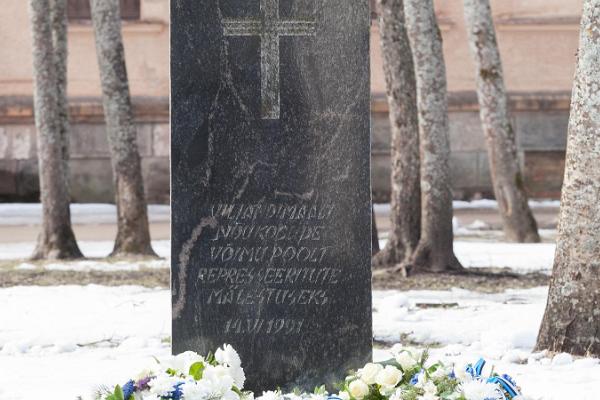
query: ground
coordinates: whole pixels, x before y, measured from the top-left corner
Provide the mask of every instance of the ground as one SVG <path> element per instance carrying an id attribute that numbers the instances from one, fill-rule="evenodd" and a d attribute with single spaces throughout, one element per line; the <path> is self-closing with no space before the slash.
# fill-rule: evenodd
<path id="1" fill-rule="evenodd" d="M 0 205 L 0 355 L 0 400 L 41 399 L 69 400 L 81 396 L 86 400 L 99 385 L 120 383 L 170 351 L 170 297 L 168 287 L 168 207 L 151 207 L 153 245 L 163 260 L 108 260 L 101 258 L 110 253 L 114 231 L 111 206 L 77 206 L 73 211 L 78 236 L 84 254 L 95 259 L 74 262 L 32 263 L 25 259 L 33 248 L 39 215 L 38 206 Z M 455 203 L 456 254 L 469 271 L 469 275 L 426 275 L 404 280 L 387 272 L 375 271 L 373 305 L 375 358 L 384 359 L 391 344 L 400 342 L 410 346 L 429 347 L 433 357 L 456 363 L 473 362 L 483 356 L 500 371 L 510 373 L 533 399 L 555 400 L 562 399 L 597 400 L 596 388 L 600 382 L 600 360 L 532 352 L 546 300 L 548 278 L 554 251 L 556 203 L 534 203 L 536 215 L 542 222 L 544 243 L 527 245 L 503 243 L 493 203 Z M 386 213 L 389 207 L 381 206 L 377 208 L 382 245 L 387 235 Z"/>

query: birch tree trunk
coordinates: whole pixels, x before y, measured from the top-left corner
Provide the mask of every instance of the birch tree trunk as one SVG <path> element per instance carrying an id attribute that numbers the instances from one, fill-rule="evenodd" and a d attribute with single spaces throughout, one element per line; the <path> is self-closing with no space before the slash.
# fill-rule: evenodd
<path id="1" fill-rule="evenodd" d="M 537 224 L 528 205 L 528 198 L 523 185 L 523 177 L 518 160 L 515 134 L 509 118 L 507 97 L 504 84 L 502 64 L 498 48 L 489 0 L 464 0 L 464 11 L 471 52 L 476 66 L 477 80 L 477 89 L 482 125 L 486 137 L 489 162 L 495 197 L 497 199 L 505 233 L 508 239 L 517 242 L 539 242 L 540 238 L 537 229 Z"/>
<path id="2" fill-rule="evenodd" d="M 600 65 L 598 58 L 600 51 L 600 0 L 585 0 L 581 27 L 577 69 L 573 88 L 567 149 L 565 178 L 562 193 L 557 246 L 547 305 L 537 342 L 537 348 L 582 355 L 600 356 L 600 149 Z"/>
<path id="3" fill-rule="evenodd" d="M 70 199 L 68 187 L 68 122 L 60 110 L 66 110 L 66 31 L 62 29 L 62 22 L 66 15 L 66 8 L 62 0 L 30 0 L 29 5 L 33 47 L 34 93 L 35 120 L 37 135 L 37 143 L 42 209 L 42 231 L 39 236 L 32 258 L 37 259 L 62 259 L 83 257 L 77 245 L 70 221 Z"/>
<path id="4" fill-rule="evenodd" d="M 433 0 L 406 0 L 405 7 L 408 37 L 412 51 L 416 74 L 421 168 L 421 236 L 417 247 L 406 266 L 407 272 L 461 270 L 462 266 L 453 254 L 452 199 L 449 164 L 449 128 L 447 104 L 447 87 L 441 35 L 435 16 Z"/>
<path id="5" fill-rule="evenodd" d="M 134 123 L 121 32 L 120 0 L 91 0 L 91 10 L 96 42 L 96 48 L 103 94 L 104 111 L 110 148 L 118 218 L 118 231 L 112 256 L 143 255 L 155 255 L 151 245 L 147 212 L 147 206 L 144 193 L 140 158 L 137 145 L 136 130 Z"/>
<path id="6" fill-rule="evenodd" d="M 68 48 L 68 25 L 67 4 L 68 0 L 51 0 L 52 7 L 51 12 L 52 34 L 52 38 L 54 53 L 54 63 L 56 70 L 57 100 L 57 126 L 58 127 L 63 150 L 62 154 L 63 158 L 63 171 L 67 188 L 67 192 L 70 193 L 70 171 L 69 162 L 70 156 L 69 152 L 70 144 L 70 130 L 67 95 L 67 70 Z"/>
<path id="7" fill-rule="evenodd" d="M 411 51 L 406 30 L 403 0 L 379 0 L 380 16 L 380 30 L 384 72 L 385 76 L 391 129 L 392 172 L 391 187 L 391 230 L 389 239 L 385 247 L 373 260 L 373 267 L 384 267 L 400 265 L 413 253 L 418 243 L 420 235 L 421 212 L 419 134 L 415 73 Z"/>

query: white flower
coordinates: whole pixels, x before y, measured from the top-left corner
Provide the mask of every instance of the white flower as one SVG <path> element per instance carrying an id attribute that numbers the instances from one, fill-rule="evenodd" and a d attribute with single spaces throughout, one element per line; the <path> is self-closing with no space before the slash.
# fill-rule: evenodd
<path id="1" fill-rule="evenodd" d="M 263 392 L 262 396 L 261 396 L 255 399 L 257 400 L 283 400 L 283 396 L 281 392 L 279 391 L 265 391 L 267 392 Z"/>
<path id="2" fill-rule="evenodd" d="M 386 366 L 386 367 L 379 371 L 375 378 L 375 382 L 383 387 L 389 388 L 389 387 L 393 388 L 399 383 L 403 376 L 402 371 L 395 367 L 390 365 Z"/>
<path id="3" fill-rule="evenodd" d="M 369 363 L 362 368 L 358 370 L 357 373 L 358 377 L 364 382 L 369 385 L 376 383 L 376 378 L 379 373 L 383 370 L 383 366 L 379 364 Z"/>
<path id="4" fill-rule="evenodd" d="M 441 366 L 441 364 L 431 375 L 432 378 L 441 378 L 450 375 L 451 371 L 452 371 L 451 368 L 445 366 Z"/>
<path id="5" fill-rule="evenodd" d="M 418 397 L 417 396 L 417 400 L 439 400 L 439 397 L 436 395 L 431 393 L 427 393 L 426 391 L 426 393 Z"/>
<path id="6" fill-rule="evenodd" d="M 344 391 L 340 391 L 336 396 L 343 400 L 350 400 L 350 394 L 348 392 Z"/>
<path id="7" fill-rule="evenodd" d="M 360 400 L 366 396 L 369 392 L 369 386 L 365 382 L 360 379 L 358 379 L 351 382 L 348 387 L 350 395 L 354 398 L 358 400 Z"/>
<path id="8" fill-rule="evenodd" d="M 405 350 L 395 354 L 395 358 L 396 360 L 400 365 L 403 370 L 406 371 L 412 368 L 418 364 L 418 360 L 413 357 L 408 351 Z"/>
<path id="9" fill-rule="evenodd" d="M 472 381 L 464 383 L 460 386 L 460 390 L 466 399 L 467 400 L 503 400 L 504 396 L 499 390 L 496 384 L 486 382 L 478 380 L 472 380 Z"/>
<path id="10" fill-rule="evenodd" d="M 177 375 L 184 374 L 189 374 L 189 370 L 192 365 L 197 362 L 204 362 L 204 358 L 198 354 L 192 351 L 188 351 L 172 357 L 166 359 L 161 362 L 161 367 L 165 369 L 171 369 L 176 372 Z"/>
<path id="11" fill-rule="evenodd" d="M 427 381 L 423 386 L 423 388 L 425 392 L 425 394 L 432 395 L 437 395 L 437 392 L 438 390 L 435 384 L 431 381 Z"/>
<path id="12" fill-rule="evenodd" d="M 216 361 L 222 364 L 232 367 L 236 366 L 237 367 L 241 367 L 241 359 L 239 355 L 232 346 L 228 344 L 224 344 L 223 347 L 218 349 L 215 353 L 215 357 Z"/>
<path id="13" fill-rule="evenodd" d="M 466 370 L 466 365 L 465 367 L 457 369 L 455 369 L 455 375 L 458 380 L 463 383 L 469 382 L 473 381 L 473 376 L 469 373 Z"/>
<path id="14" fill-rule="evenodd" d="M 397 388 L 394 393 L 390 396 L 389 400 L 402 400 L 403 389 L 401 388 Z"/>
<path id="15" fill-rule="evenodd" d="M 174 390 L 175 385 L 181 382 L 181 378 L 171 376 L 167 374 L 160 374 L 151 380 L 148 384 L 150 388 L 150 394 L 156 395 L 160 397 L 168 397 Z"/>
<path id="16" fill-rule="evenodd" d="M 183 396 L 186 400 L 203 400 L 207 398 L 212 394 L 209 390 L 209 386 L 202 383 L 198 381 L 186 381 L 181 387 L 182 392 Z"/>
<path id="17" fill-rule="evenodd" d="M 233 379 L 236 387 L 241 390 L 243 389 L 245 383 L 245 379 L 246 379 L 244 371 L 241 366 L 233 366 L 229 367 L 229 372 Z"/>
<path id="18" fill-rule="evenodd" d="M 161 397 L 155 394 L 151 394 L 145 393 L 147 394 L 142 394 L 138 397 L 135 397 L 135 400 L 139 400 L 137 399 L 144 400 L 161 400 Z M 134 395 L 137 396 L 137 395 L 138 394 Z"/>
<path id="19" fill-rule="evenodd" d="M 208 365 L 203 372 L 202 382 L 210 386 L 213 392 L 216 393 L 223 394 L 229 390 L 231 390 L 234 383 L 233 377 L 229 374 L 230 370 L 228 367 L 217 365 L 219 366 L 214 366 Z"/>
<path id="20" fill-rule="evenodd" d="M 235 386 L 239 389 L 243 389 L 246 377 L 242 367 L 241 366 L 241 359 L 238 353 L 234 349 L 231 345 L 226 344 L 222 346 L 224 347 L 218 349 L 215 354 L 215 358 L 217 362 L 228 367 L 230 376 L 234 379 Z"/>

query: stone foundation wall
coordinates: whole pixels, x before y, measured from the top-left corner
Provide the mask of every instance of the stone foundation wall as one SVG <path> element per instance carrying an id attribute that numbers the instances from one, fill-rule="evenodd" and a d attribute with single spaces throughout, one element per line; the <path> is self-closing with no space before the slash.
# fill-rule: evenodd
<path id="1" fill-rule="evenodd" d="M 70 103 L 71 129 L 71 194 L 74 202 L 114 202 L 114 193 L 108 143 L 103 120 L 103 113 L 100 99 L 73 99 Z M 0 98 L 0 201 L 37 201 L 39 197 L 39 184 L 36 151 L 36 134 L 34 125 L 31 98 L 13 98 Z M 135 118 L 138 129 L 138 144 L 141 157 L 146 194 L 150 203 L 166 203 L 169 199 L 169 132 L 168 99 L 135 98 L 133 102 Z"/>
<path id="2" fill-rule="evenodd" d="M 521 94 L 513 93 L 510 101 L 513 123 L 518 138 L 519 154 L 525 173 L 525 182 L 531 198 L 559 198 L 562 184 L 570 98 L 570 93 L 556 93 Z M 108 144 L 104 128 L 101 99 L 71 99 L 71 192 L 74 202 L 113 202 L 114 196 Z M 36 154 L 36 141 L 31 98 L 0 97 L 0 201 L 38 201 L 39 187 Z M 452 179 L 456 198 L 493 197 L 485 141 L 480 123 L 475 93 L 452 93 L 449 98 Z M 167 203 L 169 198 L 169 107 L 167 98 L 134 98 L 135 119 L 138 126 L 138 140 L 148 201 L 152 203 Z M 372 174 L 374 198 L 379 202 L 389 201 L 390 183 L 390 139 L 387 101 L 383 95 L 373 97 L 372 142 Z"/>
<path id="3" fill-rule="evenodd" d="M 513 127 L 516 131 L 519 156 L 524 171 L 526 187 L 531 198 L 559 198 L 563 179 L 566 143 L 569 114 L 570 93 L 514 93 L 510 94 L 510 105 Z M 484 134 L 481 127 L 476 94 L 470 93 L 452 93 L 449 97 L 449 106 L 452 180 L 455 199 L 469 199 L 478 197 L 493 198 L 488 158 Z M 384 96 L 375 96 L 373 103 L 372 146 L 373 159 L 372 176 L 374 197 L 377 202 L 389 201 L 390 187 L 390 139 L 387 103 Z"/>

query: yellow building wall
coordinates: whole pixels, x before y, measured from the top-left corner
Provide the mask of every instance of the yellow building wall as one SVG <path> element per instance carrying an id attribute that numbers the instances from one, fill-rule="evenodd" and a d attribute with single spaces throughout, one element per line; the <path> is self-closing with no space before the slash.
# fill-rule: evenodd
<path id="1" fill-rule="evenodd" d="M 582 0 L 492 0 L 492 4 L 504 66 L 507 86 L 510 91 L 532 92 L 549 91 L 570 91 L 578 39 L 578 19 L 581 12 Z M 168 96 L 169 46 L 168 22 L 169 18 L 169 0 L 141 0 L 141 22 L 124 22 L 123 31 L 132 95 L 137 96 Z M 31 48 L 27 4 L 26 0 L 3 0 L 0 21 L 0 96 L 30 96 L 32 92 L 32 75 Z M 446 62 L 448 71 L 449 91 L 469 91 L 474 89 L 474 73 L 466 39 L 462 0 L 436 0 L 436 7 L 443 33 Z M 69 96 L 92 97 L 100 95 L 93 31 L 90 24 L 72 23 L 69 30 Z M 378 30 L 375 22 L 372 31 L 372 86 L 375 93 L 384 93 Z"/>
<path id="2" fill-rule="evenodd" d="M 141 21 L 123 23 L 123 33 L 131 92 L 133 96 L 168 96 L 169 92 L 168 72 L 169 68 L 169 4 L 168 0 L 141 0 Z M 32 96 L 32 68 L 31 39 L 28 15 L 28 0 L 2 0 L 0 18 L 0 96 Z M 96 97 L 101 95 L 95 48 L 93 29 L 90 23 L 71 23 L 69 27 L 69 78 L 68 95 L 76 97 Z"/>

